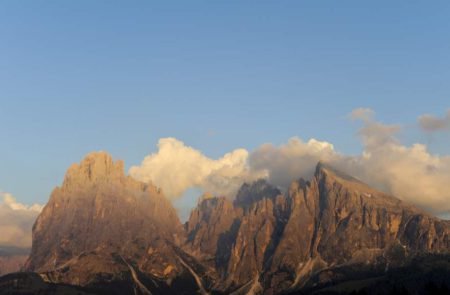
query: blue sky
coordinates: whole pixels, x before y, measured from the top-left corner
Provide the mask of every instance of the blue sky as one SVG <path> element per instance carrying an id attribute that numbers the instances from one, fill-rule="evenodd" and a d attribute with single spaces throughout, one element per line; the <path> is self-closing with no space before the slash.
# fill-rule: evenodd
<path id="1" fill-rule="evenodd" d="M 175 137 L 215 158 L 239 146 L 251 150 L 268 141 L 278 145 L 294 135 L 304 139 L 315 138 L 332 142 L 339 151 L 350 154 L 361 152 L 361 146 L 355 134 L 359 125 L 347 120 L 347 114 L 357 107 L 369 107 L 376 111 L 377 120 L 387 123 L 398 123 L 405 127 L 400 137 L 405 144 L 424 142 L 433 153 L 448 154 L 450 140 L 447 133 L 433 139 L 416 129 L 416 117 L 426 112 L 441 116 L 450 106 L 450 3 L 446 1 L 272 1 L 174 1 L 170 3 L 99 1 L 4 1 L 0 3 L 0 155 L 0 189 L 12 193 L 24 203 L 45 203 L 53 187 L 60 184 L 67 167 L 92 150 L 107 150 L 116 158 L 124 159 L 128 167 L 139 164 L 145 155 L 154 152 L 159 138 Z"/>

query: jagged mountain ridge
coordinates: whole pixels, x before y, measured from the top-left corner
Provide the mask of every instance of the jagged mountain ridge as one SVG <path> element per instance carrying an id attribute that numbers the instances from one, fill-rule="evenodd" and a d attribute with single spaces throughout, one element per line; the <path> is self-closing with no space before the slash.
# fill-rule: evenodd
<path id="1" fill-rule="evenodd" d="M 411 205 L 373 189 L 365 184 L 320 162 L 310 183 L 302 179 L 293 182 L 286 194 L 269 193 L 268 184 L 260 181 L 251 186 L 243 187 L 252 202 L 244 212 L 237 197 L 234 204 L 223 198 L 204 200 L 193 212 L 187 225 L 188 233 L 188 246 L 205 254 L 199 258 L 207 263 L 212 257 L 216 257 L 216 267 L 221 273 L 223 289 L 228 290 L 238 286 L 257 286 L 269 294 L 285 290 L 293 290 L 300 289 L 308 285 L 308 279 L 319 270 L 351 263 L 357 264 L 369 262 L 375 269 L 384 269 L 390 263 L 392 267 L 401 265 L 406 257 L 412 257 L 416 253 L 448 253 L 450 247 L 449 236 L 449 222 L 440 220 L 427 214 Z M 217 234 L 217 228 L 221 228 L 224 235 Z M 400 252 L 400 257 L 389 257 Z M 215 204 L 220 208 L 228 208 L 216 210 Z M 227 251 L 226 259 L 221 259 Z M 229 242 L 218 242 L 222 239 Z"/>
<path id="2" fill-rule="evenodd" d="M 80 164 L 75 164 L 69 168 L 62 186 L 54 190 L 49 201 L 38 218 L 33 228 L 33 243 L 30 256 L 25 266 L 26 270 L 40 273 L 47 281 L 75 285 L 87 286 L 117 281 L 124 282 L 126 292 L 133 289 L 134 283 L 144 294 L 156 285 L 164 284 L 165 280 L 172 281 L 181 276 L 192 277 L 175 251 L 176 245 L 184 239 L 184 231 L 175 210 L 159 189 L 150 183 L 144 184 L 124 175 L 122 161 L 113 162 L 111 156 L 103 152 L 89 154 Z M 147 279 L 147 285 L 141 281 Z"/>
<path id="3" fill-rule="evenodd" d="M 37 272 L 48 282 L 69 284 L 102 290 L 113 284 L 123 286 L 120 292 L 131 292 L 161 294 L 174 292 L 188 294 L 196 293 L 275 294 L 311 288 L 312 284 L 326 284 L 337 279 L 332 270 L 345 265 L 351 265 L 373 272 L 382 272 L 388 267 L 400 266 L 417 253 L 449 253 L 449 222 L 437 219 L 408 204 L 373 189 L 353 178 L 322 163 L 318 164 L 314 177 L 309 182 L 302 179 L 293 182 L 287 192 L 283 193 L 263 180 L 243 185 L 234 201 L 219 197 L 204 197 L 192 212 L 188 222 L 182 226 L 172 206 L 159 189 L 151 184 L 144 184 L 124 175 L 122 161 L 114 162 L 107 153 L 93 153 L 68 170 L 62 187 L 55 189 L 33 228 L 33 248 L 25 269 Z M 328 269 L 328 276 L 316 277 Z"/>

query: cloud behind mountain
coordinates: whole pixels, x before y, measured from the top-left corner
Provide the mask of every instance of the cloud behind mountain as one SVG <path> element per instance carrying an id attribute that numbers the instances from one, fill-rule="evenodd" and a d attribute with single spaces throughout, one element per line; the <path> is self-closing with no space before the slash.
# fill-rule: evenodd
<path id="1" fill-rule="evenodd" d="M 234 193 L 244 181 L 250 181 L 263 176 L 256 173 L 250 174 L 247 164 L 248 155 L 248 151 L 244 149 L 237 149 L 230 152 L 218 159 L 212 159 L 206 156 L 200 151 L 193 148 L 174 138 L 163 138 L 159 140 L 157 152 L 146 156 L 140 165 L 131 167 L 129 173 L 132 177 L 145 182 L 150 181 L 162 188 L 166 196 L 172 199 L 178 198 L 187 190 L 194 187 L 199 188 L 205 191 L 210 191 L 220 195 L 229 195 Z"/>
<path id="2" fill-rule="evenodd" d="M 4 192 L 0 192 L 0 246 L 5 246 L 25 248 L 31 247 L 31 232 L 33 224 L 36 218 L 41 211 L 43 206 L 36 204 L 28 206 L 17 201 L 12 194 Z"/>
<path id="3" fill-rule="evenodd" d="M 318 161 L 328 162 L 337 168 L 381 190 L 418 205 L 437 214 L 449 214 L 450 207 L 450 155 L 436 155 L 431 153 L 425 144 L 418 143 L 407 146 L 402 144 L 396 135 L 402 131 L 401 125 L 384 124 L 374 120 L 375 112 L 368 108 L 357 108 L 350 113 L 349 118 L 361 121 L 363 126 L 357 132 L 363 151 L 357 155 L 348 155 L 338 152 L 331 143 L 312 138 L 306 141 L 298 137 L 293 137 L 284 144 L 277 146 L 267 142 L 251 152 L 244 149 L 236 149 L 217 159 L 212 159 L 195 149 L 174 138 L 164 138 L 159 141 L 157 152 L 147 156 L 139 166 L 132 166 L 129 172 L 131 176 L 143 181 L 151 181 L 162 188 L 171 199 L 177 198 L 190 188 L 198 188 L 206 192 L 233 197 L 242 183 L 265 177 L 273 184 L 285 189 L 292 180 L 302 177 L 308 179 L 312 176 L 314 168 Z"/>

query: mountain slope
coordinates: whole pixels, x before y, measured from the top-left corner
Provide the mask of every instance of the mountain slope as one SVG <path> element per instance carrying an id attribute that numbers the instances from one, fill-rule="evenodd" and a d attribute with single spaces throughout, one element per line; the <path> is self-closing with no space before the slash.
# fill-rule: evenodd
<path id="1" fill-rule="evenodd" d="M 111 282 L 124 282 L 129 285 L 127 290 L 137 288 L 144 294 L 148 291 L 141 281 L 147 281 L 150 289 L 184 276 L 191 280 L 191 276 L 175 251 L 180 240 L 184 240 L 184 232 L 175 210 L 159 189 L 151 184 L 144 184 L 124 175 L 122 161 L 113 162 L 111 157 L 103 152 L 89 154 L 80 164 L 72 165 L 67 172 L 62 187 L 54 189 L 49 201 L 38 218 L 33 228 L 33 244 L 30 257 L 26 264 L 26 270 L 40 273 L 45 280 L 50 282 L 86 286 L 96 285 Z"/>
<path id="2" fill-rule="evenodd" d="M 232 208 L 227 204 L 227 210 L 217 209 L 213 204 L 224 204 L 225 200 L 208 199 L 200 203 L 188 223 L 188 246 L 210 245 L 206 250 L 209 260 L 214 259 L 223 263 L 216 268 L 221 270 L 222 280 L 218 288 L 222 290 L 240 290 L 242 294 L 248 291 L 245 287 L 256 283 L 260 284 L 267 294 L 278 293 L 282 290 L 297 290 L 306 287 L 313 276 L 320 271 L 344 265 L 369 265 L 370 272 L 382 272 L 391 267 L 400 267 L 408 258 L 420 253 L 448 253 L 450 248 L 449 234 L 450 230 L 450 222 L 440 220 L 408 204 L 371 188 L 365 184 L 320 162 L 310 183 L 301 179 L 292 183 L 286 194 L 282 195 L 273 188 L 261 188 L 270 185 L 260 182 L 243 186 Z M 217 222 L 200 222 L 198 216 L 209 216 L 209 220 L 228 221 L 221 223 L 222 232 L 227 234 L 227 243 L 218 243 L 222 236 L 215 229 L 212 235 L 202 235 L 199 245 L 198 233 L 208 232 L 211 228 L 216 228 Z M 327 280 L 332 281 L 336 279 L 332 276 Z M 229 220 L 233 215 L 233 223 Z"/>
<path id="3" fill-rule="evenodd" d="M 384 282 L 390 282 L 390 274 L 397 269 L 415 269 L 417 256 L 431 264 L 423 273 L 431 274 L 437 257 L 449 258 L 450 242 L 450 222 L 438 219 L 409 204 L 371 188 L 358 180 L 322 163 L 318 164 L 313 178 L 309 182 L 302 179 L 294 181 L 284 193 L 264 180 L 242 185 L 234 201 L 222 197 L 204 196 L 193 210 L 187 223 L 182 226 L 173 207 L 160 190 L 151 184 L 144 184 L 124 175 L 122 162 L 113 162 L 108 154 L 100 152 L 88 155 L 80 164 L 73 165 L 68 171 L 61 187 L 55 189 L 33 228 L 33 246 L 25 270 L 37 272 L 44 281 L 44 290 L 50 284 L 67 284 L 81 287 L 84 292 L 100 294 L 272 294 L 306 292 L 333 292 L 333 286 L 360 286 L 363 280 L 368 287 L 375 278 L 384 278 Z"/>

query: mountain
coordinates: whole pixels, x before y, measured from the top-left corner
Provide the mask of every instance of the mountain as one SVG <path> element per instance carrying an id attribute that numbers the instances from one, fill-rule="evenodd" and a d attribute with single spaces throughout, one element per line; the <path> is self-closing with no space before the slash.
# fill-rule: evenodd
<path id="1" fill-rule="evenodd" d="M 115 284 L 119 293 L 134 292 L 135 288 L 145 295 L 158 285 L 160 289 L 170 291 L 170 286 L 176 286 L 179 280 L 194 280 L 183 260 L 177 253 L 182 251 L 175 246 L 184 240 L 184 231 L 175 210 L 159 189 L 150 183 L 146 184 L 139 182 L 124 174 L 122 161 L 113 162 L 111 156 L 103 152 L 89 154 L 80 164 L 74 164 L 67 172 L 62 185 L 53 191 L 49 201 L 36 221 L 33 228 L 33 242 L 30 256 L 25 266 L 25 270 L 40 273 L 44 280 L 49 282 L 91 287 Z"/>
<path id="2" fill-rule="evenodd" d="M 24 290 L 47 293 L 58 289 L 89 294 L 334 294 L 354 291 L 377 294 L 400 290 L 425 292 L 430 289 L 445 291 L 450 281 L 450 222 L 438 219 L 407 203 L 371 188 L 358 180 L 319 162 L 312 180 L 295 179 L 285 193 L 263 180 L 241 186 L 234 200 L 204 194 L 184 225 L 180 223 L 175 210 L 160 190 L 150 183 L 139 182 L 124 175 L 122 161 L 114 162 L 107 153 L 91 153 L 80 163 L 69 168 L 61 187 L 55 189 L 33 228 L 33 245 L 23 273 L 0 278 L 0 285 L 7 294 L 19 294 Z"/>
<path id="3" fill-rule="evenodd" d="M 227 292 L 250 293 L 263 290 L 265 294 L 275 294 L 281 291 L 291 292 L 308 289 L 357 276 L 384 274 L 388 269 L 406 266 L 416 255 L 425 253 L 448 254 L 450 249 L 450 222 L 440 220 L 398 199 L 375 190 L 354 178 L 336 170 L 325 164 L 319 163 L 312 181 L 299 180 L 292 183 L 285 195 L 263 181 L 243 186 L 233 204 L 224 198 L 206 199 L 193 212 L 186 226 L 188 233 L 187 245 L 203 254 L 196 256 L 203 262 L 211 265 L 213 260 L 221 278 L 218 289 Z M 346 275 L 334 271 L 344 266 L 355 269 Z"/>
<path id="4" fill-rule="evenodd" d="M 31 249 L 4 246 L 0 246 L 0 275 L 4 275 L 6 274 L 20 271 L 24 265 L 24 264 L 28 257 L 30 250 Z"/>

